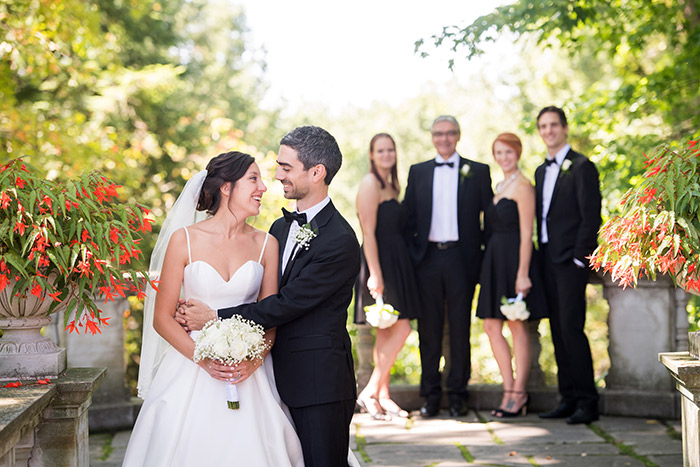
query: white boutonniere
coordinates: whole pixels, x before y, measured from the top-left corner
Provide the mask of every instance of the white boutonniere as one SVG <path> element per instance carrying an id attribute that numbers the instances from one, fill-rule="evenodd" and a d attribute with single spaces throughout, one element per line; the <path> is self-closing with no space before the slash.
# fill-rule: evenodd
<path id="1" fill-rule="evenodd" d="M 563 163 L 562 161 L 561 170 L 563 172 L 567 172 L 570 170 L 572 163 L 573 162 L 569 159 L 564 159 Z"/>
<path id="2" fill-rule="evenodd" d="M 317 230 L 311 228 L 310 223 L 306 223 L 297 229 L 293 236 L 293 241 L 301 248 L 308 250 L 309 246 L 311 240 L 317 236 Z"/>
<path id="3" fill-rule="evenodd" d="M 460 182 L 461 182 L 466 178 L 470 176 L 470 172 L 471 168 L 470 164 L 466 163 L 464 163 L 460 169 Z"/>

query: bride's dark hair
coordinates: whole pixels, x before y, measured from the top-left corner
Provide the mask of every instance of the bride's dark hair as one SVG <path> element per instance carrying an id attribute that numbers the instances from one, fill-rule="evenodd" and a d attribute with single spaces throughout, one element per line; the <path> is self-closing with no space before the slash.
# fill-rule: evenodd
<path id="1" fill-rule="evenodd" d="M 223 184 L 231 182 L 231 190 L 237 181 L 244 176 L 248 169 L 254 161 L 254 158 L 248 154 L 236 151 L 223 153 L 215 157 L 206 166 L 207 174 L 202 186 L 196 210 L 204 211 L 213 216 L 217 211 L 221 201 L 221 194 L 220 189 Z"/>

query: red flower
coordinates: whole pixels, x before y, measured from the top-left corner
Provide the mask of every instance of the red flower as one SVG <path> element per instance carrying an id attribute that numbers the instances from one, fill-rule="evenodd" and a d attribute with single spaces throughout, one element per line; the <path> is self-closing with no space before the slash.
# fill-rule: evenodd
<path id="1" fill-rule="evenodd" d="M 71 207 L 78 208 L 79 206 L 77 202 L 66 200 L 65 204 L 66 208 L 66 212 L 67 210 L 69 212 L 71 209 Z"/>
<path id="2" fill-rule="evenodd" d="M 109 236 L 113 243 L 118 243 L 119 239 L 119 230 L 113 227 L 110 229 L 110 233 Z"/>
<path id="3" fill-rule="evenodd" d="M 693 140 L 695 141 L 689 141 L 688 144 L 688 148 L 691 149 L 698 143 L 698 140 Z"/>
<path id="4" fill-rule="evenodd" d="M 645 204 L 647 204 L 653 199 L 657 192 L 657 188 L 647 188 L 644 193 L 646 193 L 638 200 L 641 202 Z"/>
<path id="5" fill-rule="evenodd" d="M 22 386 L 22 383 L 18 381 L 14 381 L 16 382 L 11 382 L 4 385 L 3 387 L 8 388 L 16 388 Z"/>
<path id="6" fill-rule="evenodd" d="M 3 192 L 1 197 L 0 195 L 0 208 L 5 209 L 9 206 L 11 199 L 7 193 Z"/>
<path id="7" fill-rule="evenodd" d="M 35 283 L 35 284 L 31 291 L 31 294 L 34 295 L 39 298 L 42 298 L 42 302 L 43 301 L 42 294 L 43 290 L 39 284 L 37 283 Z"/>
<path id="8" fill-rule="evenodd" d="M 24 235 L 25 230 L 27 226 L 20 221 L 17 221 L 17 222 L 13 231 L 14 232 L 18 231 L 20 235 Z"/>
<path id="9" fill-rule="evenodd" d="M 10 283 L 8 278 L 7 275 L 3 274 L 0 274 L 0 291 L 3 291 L 9 284 Z"/>
<path id="10" fill-rule="evenodd" d="M 39 379 L 38 378 L 37 383 L 41 385 L 46 385 L 51 383 L 51 382 L 48 377 L 44 379 Z"/>
<path id="11" fill-rule="evenodd" d="M 15 184 L 18 188 L 23 189 L 27 182 L 18 176 L 16 179 Z"/>
<path id="12" fill-rule="evenodd" d="M 58 297 L 62 294 L 60 293 L 62 292 L 58 291 L 47 295 L 49 296 L 55 301 L 62 303 L 62 299 L 61 301 Z"/>
<path id="13" fill-rule="evenodd" d="M 90 237 L 91 238 L 89 233 L 86 228 L 85 230 L 83 230 L 81 237 L 83 243 L 87 241 Z"/>

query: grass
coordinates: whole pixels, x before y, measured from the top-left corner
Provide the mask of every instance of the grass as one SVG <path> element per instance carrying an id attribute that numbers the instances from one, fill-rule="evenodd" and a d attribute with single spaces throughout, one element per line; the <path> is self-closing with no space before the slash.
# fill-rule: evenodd
<path id="1" fill-rule="evenodd" d="M 616 440 L 609 434 L 601 428 L 592 423 L 587 426 L 595 433 L 609 443 L 617 447 L 621 454 L 628 456 L 644 464 L 645 467 L 659 467 L 658 465 L 642 455 L 636 453 L 632 447 Z"/>

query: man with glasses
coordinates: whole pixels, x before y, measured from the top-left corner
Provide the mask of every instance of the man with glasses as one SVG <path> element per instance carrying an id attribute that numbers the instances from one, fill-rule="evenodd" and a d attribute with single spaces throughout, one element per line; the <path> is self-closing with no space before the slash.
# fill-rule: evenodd
<path id="1" fill-rule="evenodd" d="M 467 385 L 470 374 L 470 352 L 469 335 L 472 298 L 479 278 L 484 241 L 481 217 L 493 197 L 489 166 L 462 157 L 455 151 L 461 135 L 458 121 L 453 116 L 439 116 L 433 123 L 431 129 L 433 143 L 437 151 L 436 158 L 413 165 L 410 169 L 404 203 L 409 213 L 408 229 L 409 247 L 415 265 L 423 311 L 418 323 L 422 371 L 420 393 L 426 401 L 420 412 L 423 417 L 435 417 L 439 412 L 442 395 L 440 364 L 444 324 L 447 317 L 449 339 L 449 354 L 446 387 L 449 398 L 450 416 L 457 417 L 466 415 Z"/>

